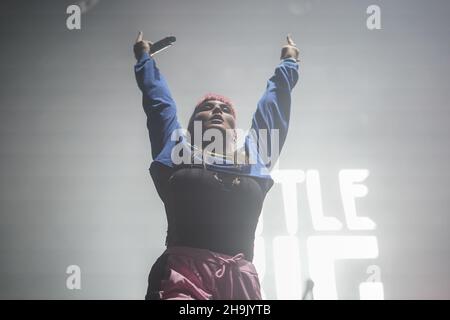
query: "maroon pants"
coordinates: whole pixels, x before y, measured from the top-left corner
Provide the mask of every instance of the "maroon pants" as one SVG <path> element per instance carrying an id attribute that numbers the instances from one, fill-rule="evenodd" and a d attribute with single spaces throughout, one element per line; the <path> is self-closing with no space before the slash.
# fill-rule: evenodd
<path id="1" fill-rule="evenodd" d="M 149 276 L 149 284 L 146 299 L 180 300 L 184 299 L 195 300 L 208 300 L 215 299 L 226 300 L 230 299 L 241 300 L 261 300 L 260 285 L 257 273 L 253 264 L 245 259 L 242 253 L 232 256 L 218 253 L 207 250 L 187 247 L 169 247 L 153 266 Z"/>

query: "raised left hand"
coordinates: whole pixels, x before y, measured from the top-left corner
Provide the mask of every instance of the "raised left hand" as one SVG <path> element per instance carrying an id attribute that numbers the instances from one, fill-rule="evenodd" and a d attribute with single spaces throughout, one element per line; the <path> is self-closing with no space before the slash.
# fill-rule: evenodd
<path id="1" fill-rule="evenodd" d="M 299 50 L 296 46 L 290 35 L 288 35 L 287 38 L 287 45 L 283 46 L 281 51 L 281 55 L 280 59 L 294 58 L 298 63 L 299 61 Z"/>

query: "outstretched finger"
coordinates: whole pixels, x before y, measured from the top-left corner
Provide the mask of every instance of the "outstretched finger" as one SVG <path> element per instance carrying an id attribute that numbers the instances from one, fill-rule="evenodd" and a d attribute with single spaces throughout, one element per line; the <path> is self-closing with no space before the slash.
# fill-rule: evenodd
<path id="1" fill-rule="evenodd" d="M 290 34 L 288 34 L 287 37 L 287 41 L 288 45 L 295 46 L 295 44 L 293 40 L 292 39 Z"/>
<path id="2" fill-rule="evenodd" d="M 143 39 L 143 32 L 141 31 L 139 31 L 136 41 L 136 43 L 142 41 Z"/>

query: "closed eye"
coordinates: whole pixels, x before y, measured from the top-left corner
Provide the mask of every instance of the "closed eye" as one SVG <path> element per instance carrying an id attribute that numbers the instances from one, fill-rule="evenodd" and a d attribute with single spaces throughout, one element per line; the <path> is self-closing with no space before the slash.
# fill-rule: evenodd
<path id="1" fill-rule="evenodd" d="M 204 111 L 205 110 L 210 110 L 214 107 L 213 106 L 212 104 L 204 104 L 204 105 L 200 107 L 200 110 Z"/>

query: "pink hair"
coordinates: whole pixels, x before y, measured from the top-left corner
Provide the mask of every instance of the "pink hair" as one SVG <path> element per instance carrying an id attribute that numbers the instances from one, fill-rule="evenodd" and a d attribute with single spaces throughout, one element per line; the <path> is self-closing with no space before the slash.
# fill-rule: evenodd
<path id="1" fill-rule="evenodd" d="M 232 101 L 228 98 L 224 96 L 218 94 L 212 93 L 206 93 L 208 94 L 204 95 L 196 105 L 195 108 L 196 109 L 205 102 L 207 101 L 214 100 L 220 101 L 226 104 L 230 107 L 233 117 L 236 118 L 236 113 L 234 105 Z M 194 112 L 195 114 L 195 109 Z"/>

